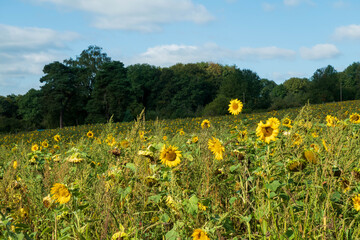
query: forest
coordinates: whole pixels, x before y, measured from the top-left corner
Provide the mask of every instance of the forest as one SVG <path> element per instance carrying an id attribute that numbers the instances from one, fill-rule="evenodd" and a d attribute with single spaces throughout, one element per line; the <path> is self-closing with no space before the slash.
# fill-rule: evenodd
<path id="1" fill-rule="evenodd" d="M 244 104 L 244 113 L 249 112 L 281 109 L 301 106 L 308 102 L 312 104 L 339 101 L 360 99 L 360 62 L 351 63 L 343 72 L 338 72 L 330 65 L 317 69 L 310 78 L 291 78 L 280 84 L 268 79 L 261 78 L 252 70 L 209 62 L 192 63 L 186 64 L 179 63 L 169 67 L 159 67 L 146 64 L 137 64 L 126 66 L 121 62 L 113 60 L 97 46 L 90 46 L 74 59 L 65 59 L 62 63 L 57 61 L 45 65 L 43 69 L 44 76 L 40 78 L 41 85 L 40 89 L 30 89 L 25 95 L 14 95 L 0 96 L 0 132 L 13 132 L 87 124 L 104 123 L 111 119 L 116 122 L 133 121 L 140 112 L 145 109 L 147 119 L 168 119 L 207 116 L 217 116 L 227 114 L 227 106 L 230 99 L 239 98 Z"/>

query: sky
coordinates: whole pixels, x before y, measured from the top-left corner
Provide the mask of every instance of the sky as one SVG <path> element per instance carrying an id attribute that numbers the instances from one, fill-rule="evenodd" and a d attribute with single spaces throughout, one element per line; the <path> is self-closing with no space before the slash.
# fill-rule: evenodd
<path id="1" fill-rule="evenodd" d="M 213 62 L 225 65 L 234 65 L 241 69 L 249 69 L 257 73 L 260 78 L 266 78 L 279 84 L 292 77 L 310 78 L 317 69 L 331 65 L 339 72 L 354 62 L 360 62 L 360 0 L 354 0 L 0 0 L 0 95 L 24 94 L 32 88 L 40 89 L 43 66 L 50 63 L 76 57 L 91 45 L 99 46 L 112 60 L 121 61 L 127 66 L 139 63 L 145 63 L 156 66 L 167 67 L 179 63 Z"/>

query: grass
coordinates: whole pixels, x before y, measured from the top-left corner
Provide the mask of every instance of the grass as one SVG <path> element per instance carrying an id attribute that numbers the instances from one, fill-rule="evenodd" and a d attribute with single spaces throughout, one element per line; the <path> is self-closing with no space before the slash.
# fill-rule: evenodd
<path id="1" fill-rule="evenodd" d="M 110 123 L 103 125 L 90 125 L 1 136 L 0 155 L 0 233 L 1 238 L 21 239 L 25 238 L 38 239 L 197 239 L 201 231 L 203 239 L 220 239 L 360 239 L 359 216 L 360 201 L 356 197 L 360 192 L 359 143 L 360 124 L 349 121 L 350 114 L 360 112 L 359 101 L 307 106 L 301 109 L 292 109 L 262 113 L 208 118 L 210 122 L 210 128 L 202 129 L 201 124 L 204 118 L 151 121 L 145 121 L 142 114 L 135 122 L 126 124 Z M 283 118 L 288 117 L 292 120 L 292 128 L 280 124 L 277 139 L 268 144 L 258 138 L 255 131 L 260 120 L 264 122 L 271 117 Z M 45 201 L 55 183 L 64 184 L 71 195 L 68 202 L 61 204 L 52 200 Z M 180 164 L 170 167 L 161 162 L 161 153 L 171 145 L 181 151 Z M 220 141 L 225 150 L 220 161 L 216 159 L 208 144 L 213 137 Z M 336 116 L 340 121 L 335 121 L 334 126 L 326 126 L 326 115 Z M 53 137 L 60 134 L 61 140 L 57 142 Z M 94 137 L 86 137 L 89 131 L 93 132 Z M 35 144 L 39 146 L 39 150 L 31 149 Z M 213 152 L 222 152 L 218 146 Z"/>

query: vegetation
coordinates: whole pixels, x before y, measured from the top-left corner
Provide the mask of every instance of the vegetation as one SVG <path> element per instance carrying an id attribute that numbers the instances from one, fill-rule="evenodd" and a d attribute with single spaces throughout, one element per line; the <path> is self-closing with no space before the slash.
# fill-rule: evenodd
<path id="1" fill-rule="evenodd" d="M 3 134 L 0 148 L 0 238 L 24 239 L 235 239 L 360 239 L 360 171 L 358 166 L 360 137 L 360 101 L 310 105 L 303 108 L 257 113 L 242 113 L 247 104 L 234 99 L 225 103 L 224 108 L 233 114 L 219 117 L 145 121 L 143 111 L 133 123 L 114 123 L 110 120 L 107 124 L 86 125 L 15 134 Z"/>
<path id="2" fill-rule="evenodd" d="M 170 67 L 161 68 L 145 64 L 136 64 L 125 67 L 123 63 L 111 60 L 98 46 L 90 46 L 74 59 L 67 59 L 62 62 L 55 62 L 45 65 L 43 70 L 44 76 L 39 80 L 43 84 L 39 90 L 31 89 L 24 95 L 16 95 L 0 96 L 0 132 L 17 132 L 23 130 L 46 129 L 59 127 L 99 123 L 106 123 L 112 117 L 114 122 L 121 122 L 132 121 L 145 107 L 147 119 L 170 119 L 190 117 L 216 116 L 225 115 L 227 111 L 226 106 L 231 99 L 239 98 L 244 104 L 244 112 L 279 109 L 302 106 L 309 101 L 311 104 L 338 101 L 360 99 L 360 62 L 353 63 L 342 72 L 337 72 L 331 65 L 317 70 L 310 79 L 302 78 L 290 78 L 280 85 L 268 79 L 262 79 L 253 71 L 246 69 L 212 63 L 177 64 Z"/>

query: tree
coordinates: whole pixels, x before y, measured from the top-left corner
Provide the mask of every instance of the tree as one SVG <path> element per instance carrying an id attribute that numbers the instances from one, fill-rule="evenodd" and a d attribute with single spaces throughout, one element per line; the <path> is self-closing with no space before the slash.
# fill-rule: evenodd
<path id="1" fill-rule="evenodd" d="M 134 103 L 135 99 L 129 80 L 126 77 L 126 69 L 123 63 L 116 61 L 104 63 L 96 75 L 94 88 L 91 99 L 88 104 L 87 107 L 89 114 L 87 121 L 92 122 L 104 122 L 109 120 L 112 115 L 114 121 L 118 121 L 129 120 L 123 118 L 128 117 L 124 114 L 128 111 L 131 111 L 130 107 Z"/>
<path id="2" fill-rule="evenodd" d="M 310 83 L 311 89 L 310 94 L 312 102 L 315 103 L 327 102 L 332 101 L 339 100 L 340 84 L 338 74 L 336 70 L 330 65 L 324 68 L 317 69 L 311 78 L 311 85 Z"/>
<path id="3" fill-rule="evenodd" d="M 356 99 L 360 99 L 360 62 L 355 62 L 350 65 L 341 73 L 339 75 L 340 82 L 342 83 L 342 90 L 341 88 L 342 94 L 342 99 L 347 100 Z"/>
<path id="4" fill-rule="evenodd" d="M 70 104 L 72 99 L 76 96 L 77 92 L 76 81 L 76 72 L 73 68 L 56 61 L 45 66 L 43 70 L 45 75 L 40 80 L 41 83 L 45 83 L 41 88 L 43 95 L 42 104 L 43 102 L 44 111 L 47 115 L 48 119 L 48 126 L 54 126 L 53 121 L 53 116 L 58 115 L 59 119 L 59 125 L 61 129 L 63 126 L 63 122 L 64 114 L 67 108 L 71 106 Z"/>
<path id="5" fill-rule="evenodd" d="M 19 96 L 18 103 L 18 114 L 21 116 L 25 123 L 27 129 L 33 129 L 40 128 L 43 119 L 42 104 L 42 93 L 40 90 L 36 90 L 32 88 L 25 95 L 21 96 Z"/>

